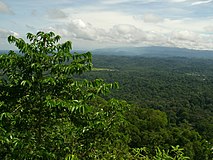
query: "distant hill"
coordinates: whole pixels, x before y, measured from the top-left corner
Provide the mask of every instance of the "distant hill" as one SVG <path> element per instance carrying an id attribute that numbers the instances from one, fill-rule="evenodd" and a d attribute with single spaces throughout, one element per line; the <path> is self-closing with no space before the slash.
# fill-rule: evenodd
<path id="1" fill-rule="evenodd" d="M 8 50 L 0 50 L 0 54 L 7 53 L 10 51 Z"/>
<path id="2" fill-rule="evenodd" d="M 132 47 L 114 48 L 109 48 L 97 49 L 91 52 L 96 55 L 113 55 L 130 56 L 134 56 L 153 57 L 179 57 L 198 58 L 208 58 L 213 59 L 213 51 L 205 50 L 195 50 L 182 48 L 164 47 L 152 46 L 154 47 Z"/>
<path id="3" fill-rule="evenodd" d="M 198 58 L 213 59 L 213 50 L 197 50 L 182 48 L 168 47 L 152 46 L 150 47 L 130 47 L 110 48 L 106 48 L 91 50 L 92 54 L 97 55 L 109 55 L 128 56 L 133 56 L 152 57 L 179 57 L 194 58 Z M 88 51 L 86 50 L 72 50 L 72 53 L 75 52 L 81 53 L 86 52 Z M 7 50 L 0 50 L 0 54 L 10 52 Z"/>

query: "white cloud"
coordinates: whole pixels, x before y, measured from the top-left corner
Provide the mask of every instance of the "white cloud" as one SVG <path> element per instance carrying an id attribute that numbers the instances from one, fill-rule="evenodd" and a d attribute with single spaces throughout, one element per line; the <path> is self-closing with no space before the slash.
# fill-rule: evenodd
<path id="1" fill-rule="evenodd" d="M 0 13 L 12 14 L 13 13 L 10 9 L 8 5 L 7 5 L 1 1 L 0 2 Z"/>
<path id="2" fill-rule="evenodd" d="M 7 39 L 9 35 L 12 35 L 17 37 L 20 35 L 18 33 L 11 31 L 3 29 L 0 28 L 0 44 L 6 44 L 7 43 Z"/>
<path id="3" fill-rule="evenodd" d="M 147 15 L 146 13 L 143 17 L 143 21 L 147 23 L 158 23 L 163 21 L 163 19 L 159 16 L 149 13 Z"/>
<path id="4" fill-rule="evenodd" d="M 171 44 L 172 46 L 184 48 L 197 49 L 204 49 L 206 50 L 207 48 L 212 50 L 213 48 L 212 44 L 213 42 L 213 36 L 204 34 L 201 34 L 193 32 L 186 30 L 184 31 L 173 31 L 168 37 L 168 44 Z"/>
<path id="5" fill-rule="evenodd" d="M 2 38 L 6 38 L 10 35 L 19 36 L 19 34 L 13 31 L 10 31 L 3 29 L 0 28 L 0 37 Z"/>
<path id="6" fill-rule="evenodd" d="M 128 2 L 131 0 L 103 0 L 102 3 L 105 4 L 116 4 Z"/>
<path id="7" fill-rule="evenodd" d="M 207 33 L 213 33 L 213 25 L 207 25 L 209 26 L 205 26 L 204 29 Z"/>
<path id="8" fill-rule="evenodd" d="M 213 0 L 198 0 L 200 1 L 196 0 L 168 0 L 168 1 L 177 3 L 186 2 L 191 3 L 191 5 L 200 5 L 209 3 L 213 1 Z"/>
<path id="9" fill-rule="evenodd" d="M 54 31 L 58 34 L 62 35 L 64 38 L 86 44 L 90 44 L 90 46 L 97 47 L 98 44 L 102 44 L 102 46 L 124 46 L 122 45 L 129 46 L 160 45 L 167 46 L 171 46 L 187 48 L 200 49 L 213 49 L 212 43 L 213 37 L 208 35 L 204 33 L 199 33 L 193 30 L 193 28 L 187 30 L 183 28 L 177 29 L 173 27 L 177 24 L 177 28 L 181 24 L 185 23 L 186 26 L 194 25 L 188 21 L 188 24 L 184 21 L 167 20 L 159 25 L 159 26 L 151 24 L 147 24 L 148 26 L 145 25 L 147 23 L 142 23 L 143 25 L 142 27 L 137 27 L 136 25 L 126 24 L 118 24 L 114 25 L 108 29 L 103 29 L 105 28 L 95 26 L 80 19 L 73 19 L 69 23 L 65 23 L 60 25 L 56 25 L 48 29 Z M 146 28 L 150 26 L 149 30 Z M 167 26 L 168 28 L 164 27 Z"/>
<path id="10" fill-rule="evenodd" d="M 93 26 L 89 23 L 82 21 L 84 20 L 78 19 L 73 19 L 75 20 L 71 20 L 70 22 L 59 25 L 56 25 L 52 27 L 50 27 L 44 30 L 50 31 L 50 30 L 54 31 L 58 34 L 62 35 L 64 37 L 69 37 L 72 39 L 77 39 L 88 40 L 92 41 L 99 40 L 99 38 L 104 37 L 101 35 L 103 35 L 105 31 L 99 28 L 97 28 Z"/>
<path id="11" fill-rule="evenodd" d="M 116 11 L 102 10 L 100 8 L 92 7 L 85 7 L 83 8 L 79 8 L 75 9 L 67 8 L 62 10 L 65 12 L 68 16 L 69 14 L 70 19 L 80 19 L 83 21 L 88 22 L 99 28 L 110 29 L 113 25 L 120 24 L 127 24 L 127 23 L 131 24 L 135 24 L 135 20 L 134 20 L 133 16 L 126 13 Z"/>
<path id="12" fill-rule="evenodd" d="M 169 0 L 172 2 L 184 2 L 188 0 L 186 0 Z"/>
<path id="13" fill-rule="evenodd" d="M 69 23 L 66 26 L 67 31 L 68 31 L 72 37 L 77 39 L 92 40 L 96 40 L 98 36 L 100 33 L 99 34 L 99 29 L 94 27 L 90 24 L 85 22 L 80 19 L 77 19 L 73 20 Z"/>
<path id="14" fill-rule="evenodd" d="M 205 4 L 212 2 L 213 0 L 206 0 L 202 1 L 197 1 L 192 3 L 192 5 L 196 5 Z"/>
<path id="15" fill-rule="evenodd" d="M 186 30 L 182 30 L 184 31 L 176 31 L 172 32 L 171 37 L 173 39 L 175 39 L 181 41 L 195 42 L 199 42 L 200 38 L 201 39 L 199 35 L 193 32 Z"/>
<path id="16" fill-rule="evenodd" d="M 133 25 L 127 24 L 120 24 L 112 27 L 107 34 L 110 38 L 113 43 L 113 40 L 116 44 L 117 42 L 121 43 L 140 43 L 146 39 L 146 34 L 141 29 L 137 28 Z"/>
<path id="17" fill-rule="evenodd" d="M 79 19 L 75 19 L 70 22 L 66 24 L 61 25 L 57 25 L 49 29 L 51 29 L 55 31 L 59 34 L 63 35 L 72 39 L 77 39 L 88 40 L 100 43 L 112 43 L 110 44 L 119 43 L 138 43 L 146 39 L 146 36 L 144 32 L 140 29 L 132 25 L 126 24 L 120 24 L 112 26 L 109 30 L 106 30 L 101 28 L 95 27 L 89 23 L 82 21 L 84 20 Z"/>

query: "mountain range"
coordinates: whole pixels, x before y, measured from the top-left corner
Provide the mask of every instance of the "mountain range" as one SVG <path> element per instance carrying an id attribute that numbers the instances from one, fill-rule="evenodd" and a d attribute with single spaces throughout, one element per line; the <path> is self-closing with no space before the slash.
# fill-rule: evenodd
<path id="1" fill-rule="evenodd" d="M 129 56 L 135 56 L 154 57 L 178 57 L 197 58 L 208 58 L 213 59 L 213 50 L 196 50 L 183 48 L 167 47 L 151 46 L 153 47 L 129 47 L 111 48 L 105 48 L 93 50 L 92 53 L 95 55 L 110 55 Z"/>
<path id="2" fill-rule="evenodd" d="M 178 57 L 197 58 L 213 59 L 213 50 L 197 50 L 182 48 L 168 47 L 152 46 L 150 47 L 125 47 L 111 48 L 107 48 L 95 49 L 91 51 L 93 55 L 108 55 L 127 56 L 133 56 L 152 57 Z M 75 50 L 71 52 L 78 52 L 80 53 L 85 52 L 87 51 L 79 50 Z M 8 50 L 0 50 L 0 54 L 3 53 L 8 53 Z"/>

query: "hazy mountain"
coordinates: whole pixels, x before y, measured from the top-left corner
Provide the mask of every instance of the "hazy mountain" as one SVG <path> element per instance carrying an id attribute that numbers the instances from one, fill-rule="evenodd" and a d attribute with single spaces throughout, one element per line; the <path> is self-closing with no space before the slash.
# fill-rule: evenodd
<path id="1" fill-rule="evenodd" d="M 0 50 L 0 54 L 7 53 L 10 51 L 8 50 Z"/>
<path id="2" fill-rule="evenodd" d="M 169 47 L 165 47 L 153 46 L 151 47 L 129 47 L 111 48 L 106 48 L 91 50 L 92 54 L 97 55 L 110 55 L 129 56 L 133 56 L 152 57 L 178 57 L 197 58 L 206 58 L 213 59 L 213 51 L 207 50 L 197 50 L 181 48 Z M 75 50 L 71 52 L 73 53 L 74 52 L 82 53 L 88 51 L 79 50 Z M 0 54 L 4 53 L 8 53 L 8 50 L 0 50 Z"/>
<path id="3" fill-rule="evenodd" d="M 97 49 L 91 52 L 94 54 L 101 55 L 116 55 L 131 56 L 135 56 L 154 57 L 180 57 L 199 58 L 213 58 L 213 51 L 205 50 L 195 50 L 182 48 L 164 47 L 160 47 L 155 46 L 151 47 L 133 47 L 115 48 L 109 48 Z"/>

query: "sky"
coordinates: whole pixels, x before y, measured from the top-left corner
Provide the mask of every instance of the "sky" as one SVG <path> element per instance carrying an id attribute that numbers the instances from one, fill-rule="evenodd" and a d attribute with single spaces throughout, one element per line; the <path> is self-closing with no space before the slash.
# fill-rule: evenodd
<path id="1" fill-rule="evenodd" d="M 158 46 L 178 47 L 183 48 L 207 50 L 213 50 L 213 0 L 0 0 L 0 50 L 9 49 L 14 49 L 12 45 L 8 44 L 7 39 L 8 35 L 15 35 L 16 37 L 25 38 L 28 32 L 36 34 L 39 31 L 47 32 L 52 31 L 62 36 L 62 42 L 69 40 L 72 41 L 73 49 L 85 49 L 90 50 L 98 48 L 127 47 Z"/>

